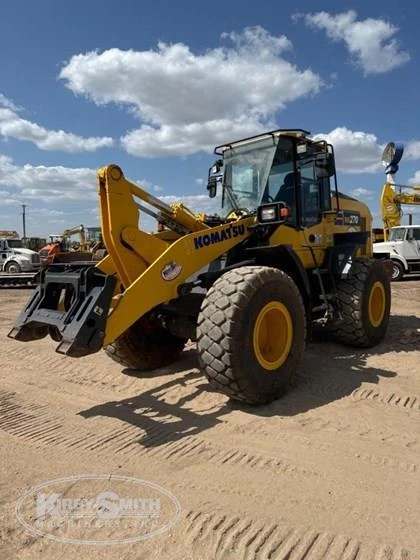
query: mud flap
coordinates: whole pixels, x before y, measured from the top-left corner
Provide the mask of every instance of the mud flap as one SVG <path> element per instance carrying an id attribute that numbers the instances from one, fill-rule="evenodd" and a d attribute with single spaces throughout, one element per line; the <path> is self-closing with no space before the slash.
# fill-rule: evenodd
<path id="1" fill-rule="evenodd" d="M 105 274 L 89 262 L 53 264 L 41 270 L 38 285 L 7 336 L 25 342 L 40 339 L 50 335 L 58 344 L 56 351 L 73 357 L 80 357 L 97 352 L 102 348 L 108 315 L 117 280 L 116 277 Z"/>

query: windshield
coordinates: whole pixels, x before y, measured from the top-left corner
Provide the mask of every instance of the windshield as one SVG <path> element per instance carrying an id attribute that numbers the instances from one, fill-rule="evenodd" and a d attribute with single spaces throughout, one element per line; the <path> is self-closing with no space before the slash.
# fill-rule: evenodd
<path id="1" fill-rule="evenodd" d="M 8 239 L 7 242 L 9 248 L 22 248 L 22 241 L 20 240 L 12 239 Z"/>
<path id="2" fill-rule="evenodd" d="M 269 138 L 224 151 L 224 184 L 222 206 L 227 214 L 235 209 L 235 202 L 238 208 L 245 208 L 249 211 L 255 210 L 259 204 L 263 190 L 265 188 L 278 142 L 278 138 Z M 234 202 L 230 199 L 234 198 Z"/>
<path id="3" fill-rule="evenodd" d="M 390 231 L 389 240 L 392 241 L 403 241 L 405 238 L 405 234 L 406 230 L 403 228 L 399 228 L 395 229 L 391 229 Z"/>

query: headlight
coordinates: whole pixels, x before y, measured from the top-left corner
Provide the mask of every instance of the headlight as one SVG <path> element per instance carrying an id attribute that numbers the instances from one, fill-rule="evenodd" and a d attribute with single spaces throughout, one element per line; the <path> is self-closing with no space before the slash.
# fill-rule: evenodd
<path id="1" fill-rule="evenodd" d="M 286 222 L 290 214 L 289 209 L 284 203 L 280 202 L 275 204 L 267 204 L 259 206 L 257 213 L 258 222 L 267 224 L 272 223 L 280 224 Z"/>
<path id="2" fill-rule="evenodd" d="M 266 208 L 261 208 L 260 216 L 260 220 L 264 222 L 265 221 L 274 221 L 276 218 L 276 207 L 264 207 Z"/>

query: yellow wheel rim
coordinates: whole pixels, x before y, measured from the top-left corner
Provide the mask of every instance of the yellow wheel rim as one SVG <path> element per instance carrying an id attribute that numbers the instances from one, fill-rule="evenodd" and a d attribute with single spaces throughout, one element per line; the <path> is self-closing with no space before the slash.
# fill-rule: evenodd
<path id="1" fill-rule="evenodd" d="M 369 319 L 372 326 L 377 327 L 380 325 L 384 317 L 386 304 L 386 298 L 384 286 L 381 282 L 377 281 L 372 286 L 369 297 L 368 309 L 369 311 Z"/>
<path id="2" fill-rule="evenodd" d="M 274 301 L 267 304 L 263 307 L 258 315 L 254 326 L 253 337 L 253 346 L 255 355 L 258 362 L 263 368 L 270 371 L 278 369 L 285 361 L 289 353 L 292 344 L 293 336 L 293 327 L 290 314 L 286 307 L 280 302 Z"/>

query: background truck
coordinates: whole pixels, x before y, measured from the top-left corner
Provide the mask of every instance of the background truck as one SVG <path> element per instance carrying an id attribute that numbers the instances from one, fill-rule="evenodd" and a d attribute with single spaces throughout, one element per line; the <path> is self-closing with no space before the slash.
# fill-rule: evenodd
<path id="1" fill-rule="evenodd" d="M 1 272 L 5 272 L 11 274 L 18 274 L 24 272 L 37 272 L 40 267 L 40 259 L 38 253 L 30 249 L 25 248 L 21 239 L 16 231 L 2 230 L 4 231 L 0 231 L 0 260 Z"/>
<path id="2" fill-rule="evenodd" d="M 384 242 L 374 244 L 374 252 L 385 252 L 389 254 L 393 264 L 392 281 L 401 280 L 405 274 L 420 274 L 420 225 L 405 225 L 391 228 L 389 234 L 389 240 Z"/>

